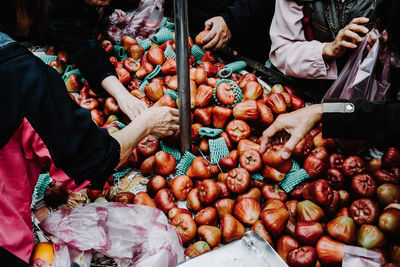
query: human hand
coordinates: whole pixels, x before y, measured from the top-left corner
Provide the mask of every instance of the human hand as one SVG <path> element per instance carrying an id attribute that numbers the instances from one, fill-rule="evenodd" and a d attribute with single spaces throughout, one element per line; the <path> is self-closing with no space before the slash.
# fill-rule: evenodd
<path id="1" fill-rule="evenodd" d="M 143 112 L 138 118 L 142 119 L 146 124 L 147 130 L 148 128 L 148 133 L 156 136 L 163 137 L 172 135 L 179 130 L 179 110 L 174 108 L 166 107 L 152 107 Z"/>
<path id="2" fill-rule="evenodd" d="M 125 16 L 126 14 L 123 10 L 119 9 L 115 9 L 114 11 L 118 16 L 120 18 Z"/>
<path id="3" fill-rule="evenodd" d="M 295 147 L 301 140 L 312 128 L 316 122 L 320 121 L 322 116 L 322 104 L 317 104 L 309 107 L 303 108 L 290 113 L 283 114 L 279 115 L 275 121 L 264 131 L 260 147 L 260 153 L 264 153 L 271 138 L 277 133 L 284 130 L 290 134 L 290 138 L 285 144 L 282 155 L 282 159 L 288 159 L 293 151 Z"/>
<path id="4" fill-rule="evenodd" d="M 128 116 L 132 121 L 144 111 L 148 109 L 148 108 L 145 102 L 139 99 L 128 93 L 129 94 L 123 95 L 125 96 L 120 96 L 116 99 L 120 108 L 122 112 Z"/>
<path id="5" fill-rule="evenodd" d="M 388 34 L 386 30 L 384 30 L 380 36 L 373 30 L 371 30 L 371 31 L 368 35 L 368 37 L 367 50 L 370 51 L 375 43 L 380 37 L 381 39 L 379 39 L 385 43 L 388 41 Z"/>
<path id="6" fill-rule="evenodd" d="M 358 24 L 368 23 L 369 19 L 364 17 L 358 17 L 360 18 L 355 18 L 344 28 L 340 30 L 336 37 L 334 41 L 324 45 L 322 53 L 324 58 L 327 59 L 337 58 L 343 56 L 347 50 L 356 48 L 358 43 L 362 41 L 362 37 L 358 33 L 366 34 L 370 31 L 366 27 Z"/>
<path id="7" fill-rule="evenodd" d="M 214 49 L 212 50 L 217 50 L 221 48 L 225 47 L 230 40 L 232 36 L 230 31 L 223 17 L 219 16 L 217 16 L 210 19 L 205 22 L 205 30 L 209 30 L 209 32 L 202 40 L 202 44 L 204 49 L 207 50 Z"/>

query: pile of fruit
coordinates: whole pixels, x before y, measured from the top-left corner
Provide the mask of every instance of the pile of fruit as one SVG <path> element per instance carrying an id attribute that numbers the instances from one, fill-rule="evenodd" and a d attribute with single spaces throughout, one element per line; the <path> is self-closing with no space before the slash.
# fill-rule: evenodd
<path id="1" fill-rule="evenodd" d="M 111 196 L 108 182 L 103 191 L 87 189 L 87 195 L 93 202 L 100 196 L 112 201 L 145 205 L 158 208 L 166 214 L 187 248 L 185 254 L 189 257 L 195 257 L 230 242 L 241 238 L 247 229 L 257 232 L 272 245 L 282 258 L 291 266 L 313 266 L 342 263 L 345 245 L 353 245 L 376 250 L 382 254 L 382 265 L 392 261 L 391 267 L 400 265 L 400 199 L 400 152 L 395 148 L 389 148 L 381 159 L 375 158 L 365 162 L 359 155 L 342 153 L 336 140 L 322 138 L 321 125 L 317 125 L 297 146 L 292 159 L 284 160 L 280 157 L 286 135 L 278 135 L 264 154 L 259 153 L 262 132 L 280 114 L 304 107 L 304 103 L 289 86 L 274 85 L 270 91 L 262 87 L 255 75 L 251 73 L 241 75 L 235 72 L 223 80 L 216 74 L 226 66 L 210 51 L 206 51 L 200 60 L 190 55 L 190 83 L 192 118 L 193 157 L 183 175 L 175 175 L 179 159 L 161 149 L 161 142 L 172 148 L 179 145 L 179 132 L 173 136 L 161 139 L 154 136 L 147 136 L 137 145 L 125 167 L 139 168 L 142 175 L 150 177 L 146 192 L 137 193 L 123 192 Z M 165 49 L 176 49 L 173 39 L 157 45 L 153 41 L 147 51 L 132 38 L 124 36 L 121 43 L 129 57 L 120 62 L 113 54 L 113 44 L 106 40 L 100 40 L 115 67 L 120 80 L 132 94 L 151 106 L 162 106 L 177 107 L 179 100 L 170 93 L 178 90 L 175 58 L 165 58 Z M 112 132 L 121 129 L 116 120 L 127 122 L 112 97 L 97 96 L 86 82 L 82 82 L 73 74 L 65 81 L 70 92 L 79 93 L 78 97 L 72 96 L 79 105 L 90 110 L 93 119 L 98 125 Z M 280 186 L 289 176 L 295 165 L 301 165 L 307 174 L 304 181 L 286 193 Z M 213 164 L 210 142 L 222 137 L 228 151 Z M 211 129 L 218 134 L 212 137 L 205 136 L 200 129 Z M 158 68 L 162 69 L 156 76 L 146 80 Z M 57 66 L 69 63 L 52 62 L 49 64 L 63 70 Z M 178 208 L 178 201 L 184 201 L 186 208 Z M 189 39 L 190 50 L 196 45 Z M 204 33 L 194 40 L 199 43 Z M 64 60 L 60 56 L 60 51 L 57 62 Z"/>

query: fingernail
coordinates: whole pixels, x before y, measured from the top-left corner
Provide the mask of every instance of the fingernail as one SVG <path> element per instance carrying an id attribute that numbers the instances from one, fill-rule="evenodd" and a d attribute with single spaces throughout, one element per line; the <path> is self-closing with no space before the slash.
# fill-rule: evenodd
<path id="1" fill-rule="evenodd" d="M 282 158 L 284 159 L 288 159 L 290 155 L 288 152 L 284 151 L 283 153 L 282 151 Z"/>

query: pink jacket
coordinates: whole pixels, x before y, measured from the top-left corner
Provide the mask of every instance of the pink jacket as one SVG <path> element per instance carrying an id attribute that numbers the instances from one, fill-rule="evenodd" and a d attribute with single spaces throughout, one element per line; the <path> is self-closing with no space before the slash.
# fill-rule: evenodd
<path id="1" fill-rule="evenodd" d="M 62 182 L 68 182 L 68 189 L 79 189 L 88 184 L 84 183 L 77 188 L 73 181 L 61 170 L 56 168 L 52 162 L 49 152 L 42 140 L 34 130 L 28 121 L 25 118 L 22 123 L 4 147 L 0 151 L 0 237 L 0 247 L 2 247 L 28 263 L 33 249 L 34 240 L 30 208 L 32 199 L 32 193 L 37 182 L 41 169 L 44 164 L 51 164 L 49 174 L 54 180 Z"/>
<path id="2" fill-rule="evenodd" d="M 286 75 L 299 78 L 314 79 L 336 79 L 338 74 L 335 59 L 327 62 L 322 58 L 322 50 L 325 44 L 315 40 L 311 41 L 306 40 L 302 23 L 303 13 L 303 7 L 299 5 L 294 0 L 276 0 L 275 13 L 271 24 L 270 35 L 272 43 L 269 57 L 273 65 Z"/>

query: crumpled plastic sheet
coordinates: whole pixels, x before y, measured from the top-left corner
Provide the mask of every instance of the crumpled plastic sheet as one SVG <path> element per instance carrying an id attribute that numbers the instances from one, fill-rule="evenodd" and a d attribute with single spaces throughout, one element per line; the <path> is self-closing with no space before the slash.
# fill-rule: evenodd
<path id="1" fill-rule="evenodd" d="M 381 254 L 375 251 L 355 246 L 351 246 L 345 245 L 344 248 L 344 255 L 342 263 L 342 267 L 380 267 L 381 265 Z"/>
<path id="2" fill-rule="evenodd" d="M 151 207 L 140 205 L 105 202 L 103 203 L 92 203 L 78 206 L 71 210 L 61 210 L 53 213 L 39 225 L 51 239 L 55 253 L 52 267 L 69 266 L 80 252 L 84 252 L 85 257 L 89 256 L 91 250 L 95 250 L 111 258 L 115 259 L 119 266 L 127 266 L 146 267 L 150 266 L 165 267 L 173 266 L 184 260 L 184 251 L 180 237 L 172 226 L 168 224 L 168 218 L 159 210 Z M 82 264 L 79 266 L 90 266 L 90 260 L 88 265 Z"/>

